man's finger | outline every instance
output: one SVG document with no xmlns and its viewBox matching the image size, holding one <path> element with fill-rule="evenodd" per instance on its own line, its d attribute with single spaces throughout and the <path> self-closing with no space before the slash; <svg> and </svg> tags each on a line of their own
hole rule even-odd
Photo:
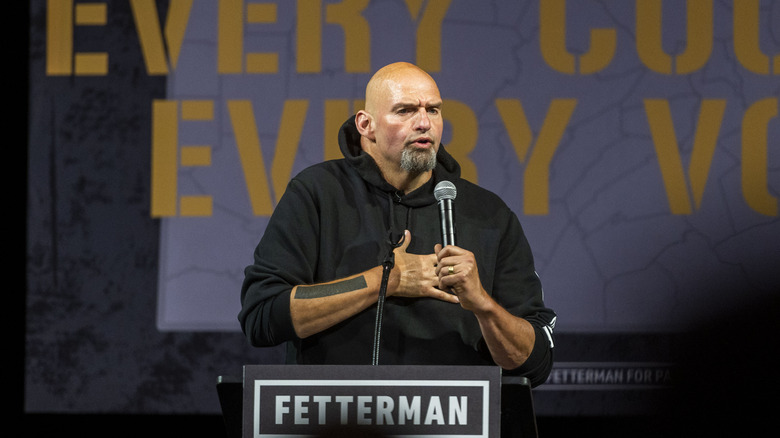
<svg viewBox="0 0 780 438">
<path fill-rule="evenodd" d="M 401 244 L 399 248 L 400 251 L 406 252 L 406 250 L 410 244 L 411 239 L 411 235 L 410 231 L 405 229 L 404 234 L 399 242 Z"/>
<path fill-rule="evenodd" d="M 456 295 L 442 291 L 437 289 L 433 294 L 433 298 L 435 298 L 443 301 L 452 303 L 456 304 L 461 303 L 459 299 Z"/>
</svg>

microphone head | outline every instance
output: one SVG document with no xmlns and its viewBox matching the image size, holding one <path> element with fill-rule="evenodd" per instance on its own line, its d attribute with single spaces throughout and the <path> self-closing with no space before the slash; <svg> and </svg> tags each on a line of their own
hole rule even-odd
<svg viewBox="0 0 780 438">
<path fill-rule="evenodd" d="M 434 196 L 437 201 L 441 201 L 447 199 L 453 200 L 456 196 L 457 191 L 455 185 L 449 181 L 445 180 L 438 183 L 435 187 L 434 192 Z"/>
</svg>

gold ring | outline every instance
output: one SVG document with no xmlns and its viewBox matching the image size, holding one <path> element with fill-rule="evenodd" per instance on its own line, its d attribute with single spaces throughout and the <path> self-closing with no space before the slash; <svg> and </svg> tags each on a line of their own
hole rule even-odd
<svg viewBox="0 0 780 438">
<path fill-rule="evenodd" d="M 448 269 L 448 275 L 450 275 L 454 274 L 454 268 L 453 266 L 449 266 Z"/>
</svg>

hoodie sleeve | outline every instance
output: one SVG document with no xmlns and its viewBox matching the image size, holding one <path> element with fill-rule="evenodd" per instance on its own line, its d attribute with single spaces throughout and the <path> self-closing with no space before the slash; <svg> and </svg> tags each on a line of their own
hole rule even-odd
<svg viewBox="0 0 780 438">
<path fill-rule="evenodd" d="M 511 213 L 500 246 L 493 286 L 493 297 L 512 314 L 525 319 L 533 326 L 535 333 L 535 343 L 531 354 L 523 365 L 505 374 L 520 375 L 530 378 L 532 386 L 538 386 L 546 380 L 551 370 L 553 362 L 553 331 L 556 319 L 554 311 L 545 306 L 542 285 L 535 268 L 531 249 L 516 214 Z"/>
<path fill-rule="evenodd" d="M 259 347 L 272 346 L 297 338 L 294 330 L 290 313 L 290 294 L 295 285 L 312 283 L 317 259 L 318 232 L 320 212 L 313 197 L 300 181 L 292 179 L 269 221 L 263 236 L 254 252 L 254 263 L 245 269 L 245 276 L 241 291 L 241 309 L 238 315 L 239 322 L 251 345 Z"/>
</svg>

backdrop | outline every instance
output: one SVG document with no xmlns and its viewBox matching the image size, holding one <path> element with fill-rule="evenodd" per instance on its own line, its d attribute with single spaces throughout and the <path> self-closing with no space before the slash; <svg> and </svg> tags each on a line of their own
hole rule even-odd
<svg viewBox="0 0 780 438">
<path fill-rule="evenodd" d="M 246 344 L 236 318 L 244 269 L 289 178 L 311 164 L 338 157 L 337 127 L 361 106 L 366 82 L 377 68 L 400 59 L 418 64 L 436 79 L 442 92 L 446 147 L 460 162 L 468 179 L 499 194 L 520 217 L 534 252 L 547 304 L 558 312 L 556 364 L 548 382 L 534 392 L 540 415 L 614 414 L 644 412 L 675 379 L 674 341 L 677 335 L 711 318 L 748 319 L 745 308 L 780 293 L 780 141 L 780 2 L 768 0 L 613 1 L 313 0 L 252 2 L 240 0 L 115 0 L 89 3 L 70 0 L 30 1 L 30 120 L 29 129 L 25 411 L 34 412 L 213 413 L 219 410 L 214 387 L 217 375 L 240 375 L 243 363 L 280 363 L 281 349 L 252 349 Z"/>
</svg>

